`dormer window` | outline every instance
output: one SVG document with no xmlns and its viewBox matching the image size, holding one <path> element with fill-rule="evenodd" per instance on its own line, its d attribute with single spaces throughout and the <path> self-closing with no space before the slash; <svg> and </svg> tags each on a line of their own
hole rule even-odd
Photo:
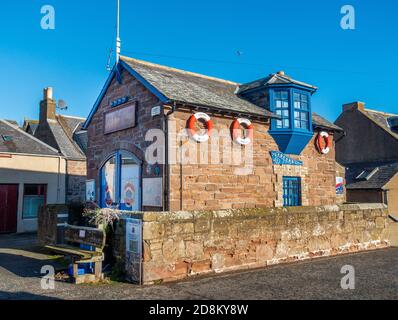
<svg viewBox="0 0 398 320">
<path fill-rule="evenodd" d="M 295 80 L 288 76 L 282 71 L 277 73 L 271 74 L 265 78 L 254 81 L 240 86 L 237 94 L 247 100 L 265 109 L 278 116 L 280 119 L 271 119 L 271 124 L 269 132 L 279 147 L 279 151 L 287 154 L 300 155 L 313 136 L 312 116 L 311 107 L 311 97 L 318 89 L 314 86 Z"/>
</svg>

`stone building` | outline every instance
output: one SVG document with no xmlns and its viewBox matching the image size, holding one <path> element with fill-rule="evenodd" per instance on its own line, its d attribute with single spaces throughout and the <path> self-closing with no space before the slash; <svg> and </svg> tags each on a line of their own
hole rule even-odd
<svg viewBox="0 0 398 320">
<path fill-rule="evenodd" d="M 66 161 L 59 152 L 55 149 L 22 130 L 16 123 L 11 122 L 0 119 L 0 233 L 19 233 L 36 231 L 39 206 L 45 204 L 60 204 L 65 203 L 66 171 Z"/>
<path fill-rule="evenodd" d="M 246 84 L 237 83 L 171 68 L 126 57 L 122 57 L 111 73 L 83 128 L 88 130 L 88 146 L 87 150 L 88 178 L 96 182 L 96 199 L 102 207 L 110 206 L 126 210 L 160 211 L 165 210 L 213 210 L 237 208 L 325 205 L 336 203 L 336 169 L 334 135 L 342 129 L 312 112 L 311 96 L 318 90 L 314 86 L 295 80 L 281 72 L 266 77 Z"/>
<path fill-rule="evenodd" d="M 337 160 L 347 168 L 347 201 L 352 202 L 367 202 L 384 203 L 388 205 L 390 213 L 398 217 L 398 115 L 367 109 L 362 101 L 343 105 L 343 111 L 335 123 L 344 129 L 345 133 L 342 137 L 338 137 L 336 147 L 336 154 Z"/>
<path fill-rule="evenodd" d="M 25 131 L 32 134 L 37 138 L 55 149 L 66 159 L 66 203 L 85 202 L 86 163 L 87 133 L 81 129 L 85 119 L 81 118 L 57 114 L 56 111 L 56 102 L 53 98 L 53 88 L 45 88 L 43 100 L 40 103 L 40 112 L 39 121 L 29 120 L 25 120 L 23 127 Z"/>
</svg>

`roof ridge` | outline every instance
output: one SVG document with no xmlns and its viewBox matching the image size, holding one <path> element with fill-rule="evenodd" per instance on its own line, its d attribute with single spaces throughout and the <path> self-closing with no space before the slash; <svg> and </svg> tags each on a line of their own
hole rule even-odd
<svg viewBox="0 0 398 320">
<path fill-rule="evenodd" d="M 166 70 L 171 71 L 177 72 L 188 75 L 200 77 L 202 78 L 225 83 L 238 86 L 241 85 L 240 83 L 228 80 L 210 76 L 194 72 L 184 70 L 166 66 L 154 63 L 125 56 L 121 56 L 121 60 L 126 61 L 131 60 L 144 65 L 156 67 Z"/>
<path fill-rule="evenodd" d="M 385 115 L 398 116 L 398 114 L 396 114 L 388 112 L 380 111 L 371 109 L 365 108 L 365 112 L 366 111 L 382 114 Z"/>
<path fill-rule="evenodd" d="M 20 128 L 13 125 L 7 121 L 2 119 L 0 119 L 0 121 L 4 123 L 12 128 L 17 131 L 21 133 L 35 141 L 39 143 L 58 154 L 59 152 L 58 150 L 54 148 L 37 138 L 30 134 L 26 132 Z"/>
<path fill-rule="evenodd" d="M 56 116 L 58 116 L 68 118 L 79 120 L 81 120 L 85 121 L 87 119 L 83 117 L 74 116 L 66 115 L 57 114 Z"/>
</svg>

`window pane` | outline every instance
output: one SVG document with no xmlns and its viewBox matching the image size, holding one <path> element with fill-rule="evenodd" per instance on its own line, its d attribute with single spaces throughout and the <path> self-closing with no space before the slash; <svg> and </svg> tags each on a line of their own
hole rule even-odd
<svg viewBox="0 0 398 320">
<path fill-rule="evenodd" d="M 288 92 L 287 91 L 283 91 L 282 94 L 282 99 L 284 100 L 288 100 Z"/>
<path fill-rule="evenodd" d="M 282 121 L 281 120 L 277 120 L 277 128 L 282 128 Z"/>
<path fill-rule="evenodd" d="M 288 128 L 289 126 L 289 119 L 285 119 L 284 121 L 283 119 L 283 126 L 284 128 Z"/>
<path fill-rule="evenodd" d="M 24 185 L 23 208 L 23 219 L 34 219 L 38 217 L 39 209 L 41 205 L 45 205 L 46 201 L 46 185 Z"/>
<path fill-rule="evenodd" d="M 104 206 L 108 206 L 109 207 L 113 205 L 116 200 L 115 196 L 116 194 L 116 183 L 115 185 L 116 177 L 116 158 L 112 157 L 104 166 L 102 170 L 102 192 L 103 190 L 101 197 L 102 197 L 101 202 L 102 202 Z"/>
<path fill-rule="evenodd" d="M 282 101 L 280 100 L 276 100 L 276 108 L 282 108 Z"/>
<path fill-rule="evenodd" d="M 283 117 L 289 117 L 289 110 L 283 110 L 282 113 Z"/>
<path fill-rule="evenodd" d="M 122 154 L 121 163 L 121 199 L 120 203 L 121 207 L 120 210 L 129 210 L 127 211 L 139 210 L 139 204 L 140 176 L 140 170 L 139 166 L 131 155 L 127 154 Z"/>
<path fill-rule="evenodd" d="M 281 98 L 281 92 L 280 91 L 276 91 L 275 94 L 275 99 L 276 99 L 280 100 Z"/>
<path fill-rule="evenodd" d="M 304 95 L 306 94 L 302 95 L 301 96 L 301 100 L 304 102 L 308 102 L 308 95 Z"/>
</svg>

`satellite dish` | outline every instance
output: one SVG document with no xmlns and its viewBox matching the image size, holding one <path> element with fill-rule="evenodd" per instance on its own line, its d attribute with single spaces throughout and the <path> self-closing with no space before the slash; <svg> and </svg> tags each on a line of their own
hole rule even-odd
<svg viewBox="0 0 398 320">
<path fill-rule="evenodd" d="M 68 108 L 67 104 L 64 100 L 60 99 L 58 102 L 58 109 L 63 110 L 67 110 Z"/>
</svg>

